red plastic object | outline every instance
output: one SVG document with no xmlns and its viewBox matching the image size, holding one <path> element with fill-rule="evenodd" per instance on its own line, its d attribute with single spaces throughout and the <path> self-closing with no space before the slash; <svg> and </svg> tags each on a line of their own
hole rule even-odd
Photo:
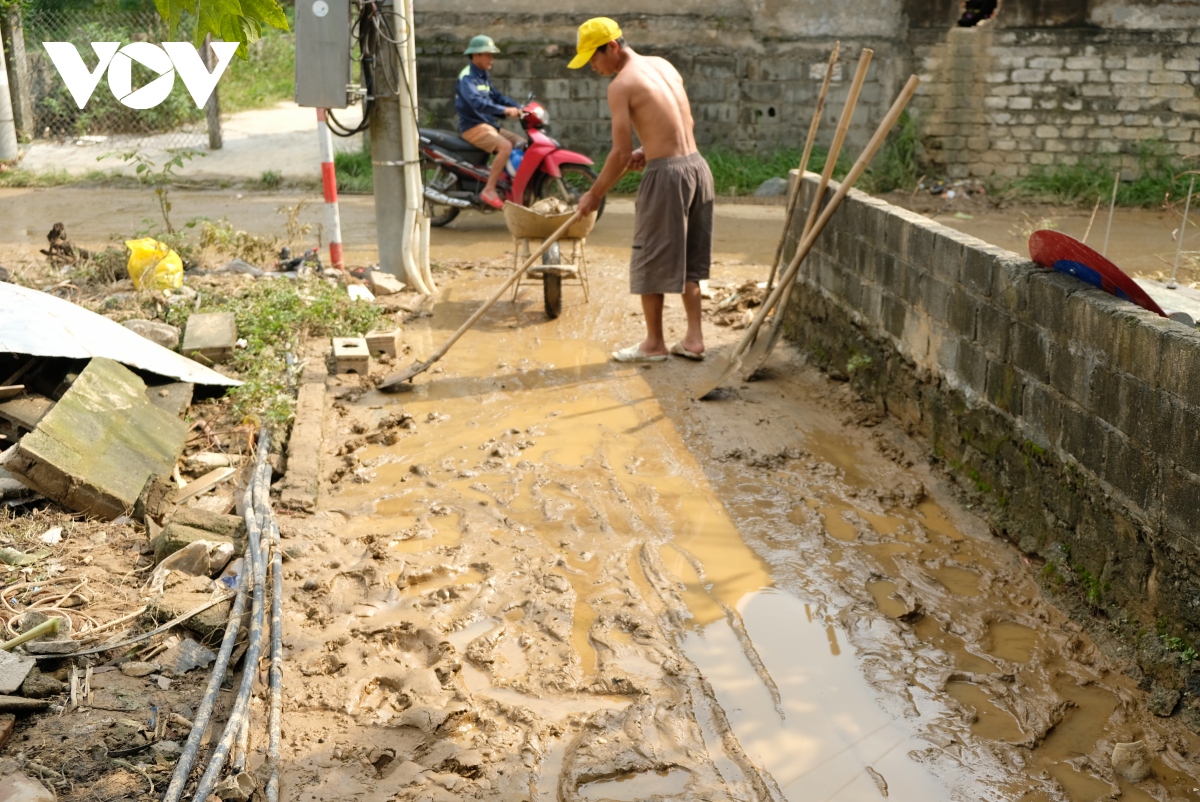
<svg viewBox="0 0 1200 802">
<path fill-rule="evenodd" d="M 1066 234 L 1051 230 L 1039 230 L 1030 235 L 1029 246 L 1031 259 L 1038 265 L 1074 276 L 1121 299 L 1129 301 L 1161 316 L 1168 317 L 1151 297 L 1124 272 L 1098 252 Z"/>
</svg>

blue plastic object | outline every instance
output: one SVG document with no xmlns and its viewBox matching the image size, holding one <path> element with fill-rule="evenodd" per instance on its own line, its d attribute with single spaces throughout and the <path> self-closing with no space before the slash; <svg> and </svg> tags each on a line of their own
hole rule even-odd
<svg viewBox="0 0 1200 802">
<path fill-rule="evenodd" d="M 519 168 L 524 156 L 524 151 L 514 148 L 511 153 L 506 167 L 507 171 L 511 176 L 515 176 Z"/>
</svg>

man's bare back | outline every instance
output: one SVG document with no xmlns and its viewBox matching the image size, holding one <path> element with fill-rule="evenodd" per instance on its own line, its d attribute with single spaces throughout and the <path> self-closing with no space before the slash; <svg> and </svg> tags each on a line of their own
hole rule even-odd
<svg viewBox="0 0 1200 802">
<path fill-rule="evenodd" d="M 633 251 L 630 262 L 630 292 L 640 296 L 648 335 L 641 343 L 613 352 L 612 358 L 619 362 L 663 361 L 671 353 L 693 360 L 704 359 L 700 282 L 708 278 L 711 265 L 713 187 L 711 171 L 696 147 L 691 109 L 680 73 L 663 58 L 642 56 L 628 47 L 615 20 L 600 16 L 580 25 L 577 53 L 569 66 L 576 70 L 587 64 L 596 73 L 613 79 L 606 92 L 612 119 L 612 147 L 593 186 L 580 197 L 576 211 L 584 216 L 598 210 L 600 200 L 627 171 L 643 171 L 636 208 Z M 688 324 L 685 336 L 668 349 L 662 323 L 664 295 L 681 293 Z M 642 147 L 633 149 L 635 133 Z"/>
<path fill-rule="evenodd" d="M 681 76 L 669 62 L 662 58 L 642 56 L 628 48 L 628 58 L 610 85 L 608 91 L 610 106 L 624 105 L 628 107 L 631 123 L 641 144 L 645 160 L 688 155 L 696 151 L 693 129 L 693 119 Z"/>
</svg>

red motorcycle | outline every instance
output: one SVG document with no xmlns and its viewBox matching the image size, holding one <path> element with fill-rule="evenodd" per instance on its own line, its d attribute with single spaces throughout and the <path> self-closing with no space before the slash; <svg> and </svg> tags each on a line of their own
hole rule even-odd
<svg viewBox="0 0 1200 802">
<path fill-rule="evenodd" d="M 557 197 L 571 206 L 592 186 L 597 177 L 592 160 L 581 154 L 564 149 L 561 144 L 543 131 L 549 117 L 544 107 L 531 100 L 522 109 L 521 122 L 529 141 L 515 172 L 508 168 L 497 183 L 497 192 L 502 199 L 528 206 L 543 198 Z M 426 215 L 434 226 L 446 226 L 464 209 L 471 208 L 486 212 L 496 211 L 482 200 L 480 194 L 486 185 L 489 173 L 488 155 L 451 131 L 421 128 L 419 132 Z M 604 206 L 602 199 L 598 215 L 602 214 Z"/>
</svg>

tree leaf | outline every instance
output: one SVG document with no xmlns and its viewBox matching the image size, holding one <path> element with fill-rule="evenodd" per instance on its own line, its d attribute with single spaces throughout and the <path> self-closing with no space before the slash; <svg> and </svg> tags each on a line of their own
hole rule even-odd
<svg viewBox="0 0 1200 802">
<path fill-rule="evenodd" d="M 241 6 L 243 15 L 260 23 L 264 23 L 280 30 L 289 31 L 286 15 L 281 5 L 275 0 L 241 0 Z"/>
</svg>

